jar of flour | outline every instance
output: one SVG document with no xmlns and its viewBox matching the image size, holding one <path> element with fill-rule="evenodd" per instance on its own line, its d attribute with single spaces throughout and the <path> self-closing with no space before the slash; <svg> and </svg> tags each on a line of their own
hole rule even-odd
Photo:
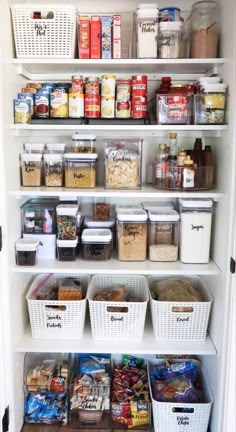
<svg viewBox="0 0 236 432">
<path fill-rule="evenodd" d="M 140 4 L 136 12 L 136 22 L 137 44 L 137 58 L 157 58 L 158 42 L 158 22 L 159 10 L 156 4 Z"/>
<path fill-rule="evenodd" d="M 180 211 L 180 261 L 184 263 L 208 263 L 209 261 L 211 234 L 212 210 L 213 202 L 209 199 L 179 199 Z"/>
</svg>

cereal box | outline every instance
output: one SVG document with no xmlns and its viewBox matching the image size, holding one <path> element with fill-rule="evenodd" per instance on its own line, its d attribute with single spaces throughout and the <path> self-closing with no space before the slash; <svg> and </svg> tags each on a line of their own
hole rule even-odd
<svg viewBox="0 0 236 432">
<path fill-rule="evenodd" d="M 119 59 L 122 57 L 121 52 L 121 36 L 122 38 L 121 31 L 121 27 L 122 19 L 121 15 L 114 15 L 113 18 L 113 59 Z"/>
<path fill-rule="evenodd" d="M 101 19 L 101 24 L 102 42 L 101 46 L 102 52 L 102 58 L 105 59 L 111 59 L 112 57 L 112 17 L 110 16 L 102 16 Z"/>
<path fill-rule="evenodd" d="M 79 58 L 84 59 L 89 59 L 90 57 L 90 20 L 89 16 L 80 16 L 79 19 Z"/>
<path fill-rule="evenodd" d="M 98 16 L 92 16 L 91 19 L 91 33 L 90 31 L 91 36 L 90 41 L 91 39 L 90 48 L 90 55 L 91 59 L 100 59 L 101 57 L 101 24 L 100 17 Z"/>
</svg>

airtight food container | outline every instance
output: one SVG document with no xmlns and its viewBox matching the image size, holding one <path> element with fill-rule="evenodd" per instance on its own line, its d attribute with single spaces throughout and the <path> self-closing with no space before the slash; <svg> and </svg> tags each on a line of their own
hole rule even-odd
<svg viewBox="0 0 236 432">
<path fill-rule="evenodd" d="M 143 261 L 146 259 L 147 237 L 147 212 L 143 210 L 125 211 L 126 210 L 117 212 L 117 237 L 118 255 L 118 259 L 122 261 Z"/>
<path fill-rule="evenodd" d="M 148 243 L 148 249 L 149 259 L 152 261 L 169 262 L 176 261 L 178 257 L 179 231 L 179 214 L 174 210 L 169 210 L 150 210 L 148 214 L 149 218 Z"/>
<path fill-rule="evenodd" d="M 22 266 L 34 266 L 36 263 L 36 253 L 40 243 L 37 239 L 21 239 L 23 238 L 19 239 L 15 242 L 16 264 Z"/>
<path fill-rule="evenodd" d="M 44 154 L 43 159 L 44 157 L 44 182 L 45 186 L 50 187 L 62 187 L 63 185 L 64 173 L 64 166 L 63 155 L 58 153 L 51 153 L 49 154 Z"/>
<path fill-rule="evenodd" d="M 76 238 L 77 232 L 78 204 L 61 204 L 56 207 L 57 221 L 57 227 L 58 239 L 63 240 L 75 240 Z"/>
<path fill-rule="evenodd" d="M 112 249 L 112 234 L 110 229 L 84 229 L 81 237 L 83 258 L 87 260 L 100 261 L 105 261 L 111 259 Z"/>
<path fill-rule="evenodd" d="M 224 124 L 225 122 L 226 105 L 227 91 L 227 87 L 225 84 L 217 83 L 206 83 L 201 85 L 201 93 L 196 95 L 195 96 L 195 103 L 194 107 L 195 117 L 195 124 Z"/>
<path fill-rule="evenodd" d="M 58 260 L 61 261 L 75 261 L 76 257 L 77 246 L 78 242 L 78 238 L 77 236 L 75 240 L 63 240 L 57 239 L 57 252 Z"/>
<path fill-rule="evenodd" d="M 65 159 L 65 187 L 70 188 L 96 188 L 97 159 L 97 153 L 65 153 L 64 157 Z"/>
<path fill-rule="evenodd" d="M 22 186 L 29 187 L 37 187 L 41 186 L 42 182 L 42 154 L 40 153 L 25 153 L 21 154 L 21 170 Z"/>
</svg>

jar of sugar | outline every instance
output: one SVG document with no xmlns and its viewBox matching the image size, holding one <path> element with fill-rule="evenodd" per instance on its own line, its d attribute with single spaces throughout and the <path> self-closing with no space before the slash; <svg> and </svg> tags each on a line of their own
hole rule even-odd
<svg viewBox="0 0 236 432">
<path fill-rule="evenodd" d="M 213 202 L 209 199 L 179 199 L 180 211 L 180 261 L 184 263 L 192 263 L 197 264 L 210 262 L 209 261 L 211 234 L 212 210 Z"/>
<path fill-rule="evenodd" d="M 158 8 L 156 4 L 140 4 L 136 12 L 136 22 L 137 44 L 137 58 L 157 58 L 158 42 L 158 22 L 159 12 Z"/>
</svg>

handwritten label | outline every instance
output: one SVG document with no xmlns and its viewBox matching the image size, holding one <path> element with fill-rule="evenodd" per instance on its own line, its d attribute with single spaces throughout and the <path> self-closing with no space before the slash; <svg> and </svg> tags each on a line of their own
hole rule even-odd
<svg viewBox="0 0 236 432">
<path fill-rule="evenodd" d="M 55 315 L 51 315 L 47 314 L 46 318 L 47 322 L 46 326 L 48 327 L 46 328 L 62 328 L 62 324 L 61 323 L 62 318 L 59 314 Z"/>
<path fill-rule="evenodd" d="M 47 25 L 44 23 L 45 24 L 39 23 L 35 23 L 34 26 L 35 32 L 37 37 L 38 36 L 46 36 Z"/>
<path fill-rule="evenodd" d="M 32 162 L 28 162 L 30 163 L 26 163 L 25 166 L 25 170 L 27 173 L 32 172 L 34 171 L 36 167 L 36 163 Z"/>
<path fill-rule="evenodd" d="M 156 22 L 155 20 L 151 22 L 152 21 L 147 22 L 141 21 L 140 22 L 139 26 L 140 24 L 141 32 L 144 33 L 156 33 Z"/>
<path fill-rule="evenodd" d="M 111 316 L 111 320 L 112 322 L 117 321 L 123 321 L 123 317 L 117 317 Z"/>
<path fill-rule="evenodd" d="M 196 230 L 198 233 L 200 229 L 204 229 L 203 225 L 201 225 L 197 226 L 192 224 L 191 227 L 192 227 L 191 230 Z"/>
<path fill-rule="evenodd" d="M 178 317 L 176 321 L 179 322 L 189 322 L 189 317 L 184 318 Z"/>
<path fill-rule="evenodd" d="M 187 416 L 177 416 L 177 424 L 182 426 L 186 426 L 189 425 L 189 417 Z"/>
</svg>

